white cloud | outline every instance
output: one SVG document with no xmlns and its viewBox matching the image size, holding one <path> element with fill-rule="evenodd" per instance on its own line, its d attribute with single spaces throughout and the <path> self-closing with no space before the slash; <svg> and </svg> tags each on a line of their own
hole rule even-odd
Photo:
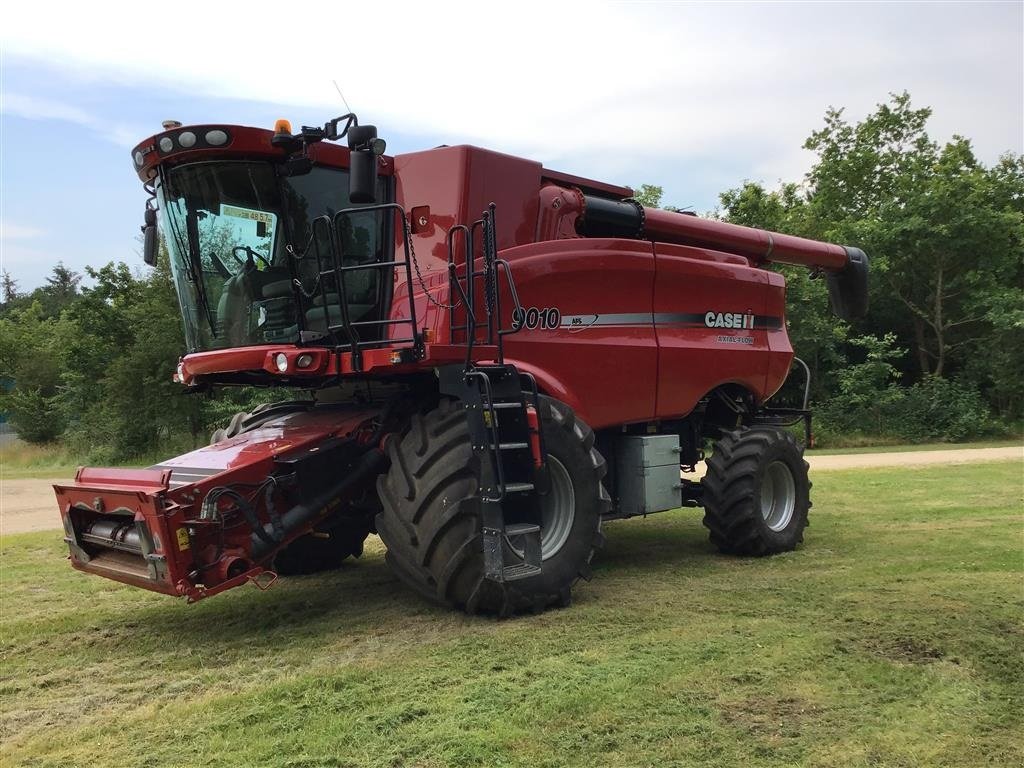
<svg viewBox="0 0 1024 768">
<path fill-rule="evenodd" d="M 35 228 L 0 219 L 0 240 L 21 240 L 32 239 L 40 237 L 44 232 Z"/>
<path fill-rule="evenodd" d="M 297 123 L 314 123 L 343 110 L 331 81 L 338 80 L 354 110 L 383 129 L 423 132 L 447 143 L 471 141 L 539 158 L 602 157 L 595 172 L 615 169 L 624 155 L 656 170 L 672 159 L 738 153 L 757 158 L 750 171 L 769 179 L 798 177 L 809 161 L 798 147 L 829 104 L 849 107 L 853 118 L 866 113 L 889 92 L 909 89 L 918 103 L 936 106 L 933 130 L 941 138 L 957 131 L 973 137 L 983 158 L 1022 146 L 1021 6 L 1014 4 L 757 4 L 457 3 L 421 5 L 374 3 L 371 15 L 345 4 L 325 5 L 288 18 L 252 2 L 155 6 L 153 19 L 140 18 L 137 3 L 110 2 L 98 4 L 77 2 L 64 4 L 13 4 L 6 11 L 0 43 L 8 55 L 57 67 L 89 84 L 131 84 L 207 97 L 275 103 Z M 19 100 L 14 108 L 97 127 L 91 117 L 69 106 Z"/>
<path fill-rule="evenodd" d="M 74 106 L 43 98 L 12 92 L 5 92 L 0 98 L 0 112 L 30 119 L 39 120 L 52 119 L 90 126 L 95 125 L 96 119 L 85 111 Z"/>
<path fill-rule="evenodd" d="M 15 92 L 5 91 L 0 98 L 0 113 L 32 120 L 55 120 L 70 123 L 88 128 L 94 133 L 118 145 L 129 147 L 134 146 L 142 132 L 116 122 L 110 124 L 100 117 L 76 106 L 46 98 Z"/>
</svg>

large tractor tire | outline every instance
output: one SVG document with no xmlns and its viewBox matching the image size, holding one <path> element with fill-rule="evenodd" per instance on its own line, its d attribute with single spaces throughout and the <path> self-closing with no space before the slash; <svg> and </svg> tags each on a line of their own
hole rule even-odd
<svg viewBox="0 0 1024 768">
<path fill-rule="evenodd" d="M 808 521 L 810 483 L 802 450 L 791 434 L 776 428 L 743 428 L 728 432 L 715 444 L 712 455 L 707 461 L 707 471 L 703 480 L 704 524 L 710 531 L 710 539 L 723 553 L 751 556 L 765 556 L 795 549 L 803 540 L 803 533 Z"/>
<path fill-rule="evenodd" d="M 406 433 L 390 437 L 387 444 L 391 467 L 377 482 L 382 509 L 376 520 L 377 531 L 387 547 L 386 561 L 401 580 L 425 597 L 471 613 L 490 613 L 504 616 L 527 610 L 538 612 L 552 605 L 568 606 L 572 587 L 579 578 L 590 579 L 590 560 L 604 540 L 600 531 L 601 517 L 610 507 L 610 499 L 601 482 L 606 472 L 606 462 L 594 448 L 594 434 L 565 404 L 542 397 L 540 417 L 550 466 L 551 488 L 542 498 L 542 570 L 537 576 L 500 584 L 484 579 L 481 521 L 478 504 L 472 498 L 477 491 L 481 457 L 472 451 L 466 414 L 459 403 L 443 399 L 435 410 L 414 416 Z M 506 562 L 517 561 L 512 542 L 506 541 Z"/>
<path fill-rule="evenodd" d="M 256 428 L 266 422 L 291 410 L 304 410 L 312 406 L 312 402 L 305 400 L 285 401 L 273 403 L 265 403 L 258 406 L 251 412 L 239 412 L 233 415 L 226 427 L 215 430 L 211 435 L 210 445 L 246 432 Z"/>
<path fill-rule="evenodd" d="M 311 574 L 338 568 L 348 558 L 359 558 L 363 553 L 364 543 L 370 532 L 369 521 L 347 521 L 330 527 L 319 527 L 312 532 L 298 538 L 275 556 L 272 568 L 278 574 L 286 576 Z"/>
</svg>

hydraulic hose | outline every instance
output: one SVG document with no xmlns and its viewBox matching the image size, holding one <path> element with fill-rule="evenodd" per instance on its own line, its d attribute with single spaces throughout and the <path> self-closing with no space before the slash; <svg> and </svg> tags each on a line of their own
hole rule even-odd
<svg viewBox="0 0 1024 768">
<path fill-rule="evenodd" d="M 308 500 L 293 507 L 281 515 L 280 524 L 286 537 L 317 519 L 327 510 L 338 505 L 344 497 L 360 484 L 383 468 L 385 457 L 382 451 L 376 447 L 369 450 L 360 457 L 343 479 L 333 486 Z M 252 559 L 257 562 L 269 555 L 278 544 L 273 539 L 274 523 L 268 523 L 251 536 L 251 544 Z"/>
</svg>

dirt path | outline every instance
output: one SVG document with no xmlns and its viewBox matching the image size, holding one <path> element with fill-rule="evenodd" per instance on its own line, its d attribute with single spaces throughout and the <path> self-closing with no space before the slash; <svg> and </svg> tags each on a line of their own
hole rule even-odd
<svg viewBox="0 0 1024 768">
<path fill-rule="evenodd" d="M 971 463 L 998 460 L 1024 459 L 1024 446 L 990 448 L 920 451 L 896 453 L 875 453 L 811 456 L 808 459 L 813 472 L 848 469 Z M 57 482 L 68 482 L 71 478 L 52 478 L 48 479 L 23 479 L 5 480 L 0 487 L 0 534 L 10 534 L 55 529 L 61 527 L 51 486 Z"/>
</svg>

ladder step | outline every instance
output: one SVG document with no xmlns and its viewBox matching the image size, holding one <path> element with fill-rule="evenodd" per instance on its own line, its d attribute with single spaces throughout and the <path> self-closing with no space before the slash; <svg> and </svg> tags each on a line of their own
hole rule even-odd
<svg viewBox="0 0 1024 768">
<path fill-rule="evenodd" d="M 535 486 L 531 483 L 506 483 L 505 488 L 506 493 L 519 493 L 533 490 Z"/>
<path fill-rule="evenodd" d="M 505 566 L 502 572 L 502 579 L 505 581 L 513 581 L 531 577 L 540 574 L 541 568 L 535 565 L 524 563 L 514 565 Z"/>
</svg>

